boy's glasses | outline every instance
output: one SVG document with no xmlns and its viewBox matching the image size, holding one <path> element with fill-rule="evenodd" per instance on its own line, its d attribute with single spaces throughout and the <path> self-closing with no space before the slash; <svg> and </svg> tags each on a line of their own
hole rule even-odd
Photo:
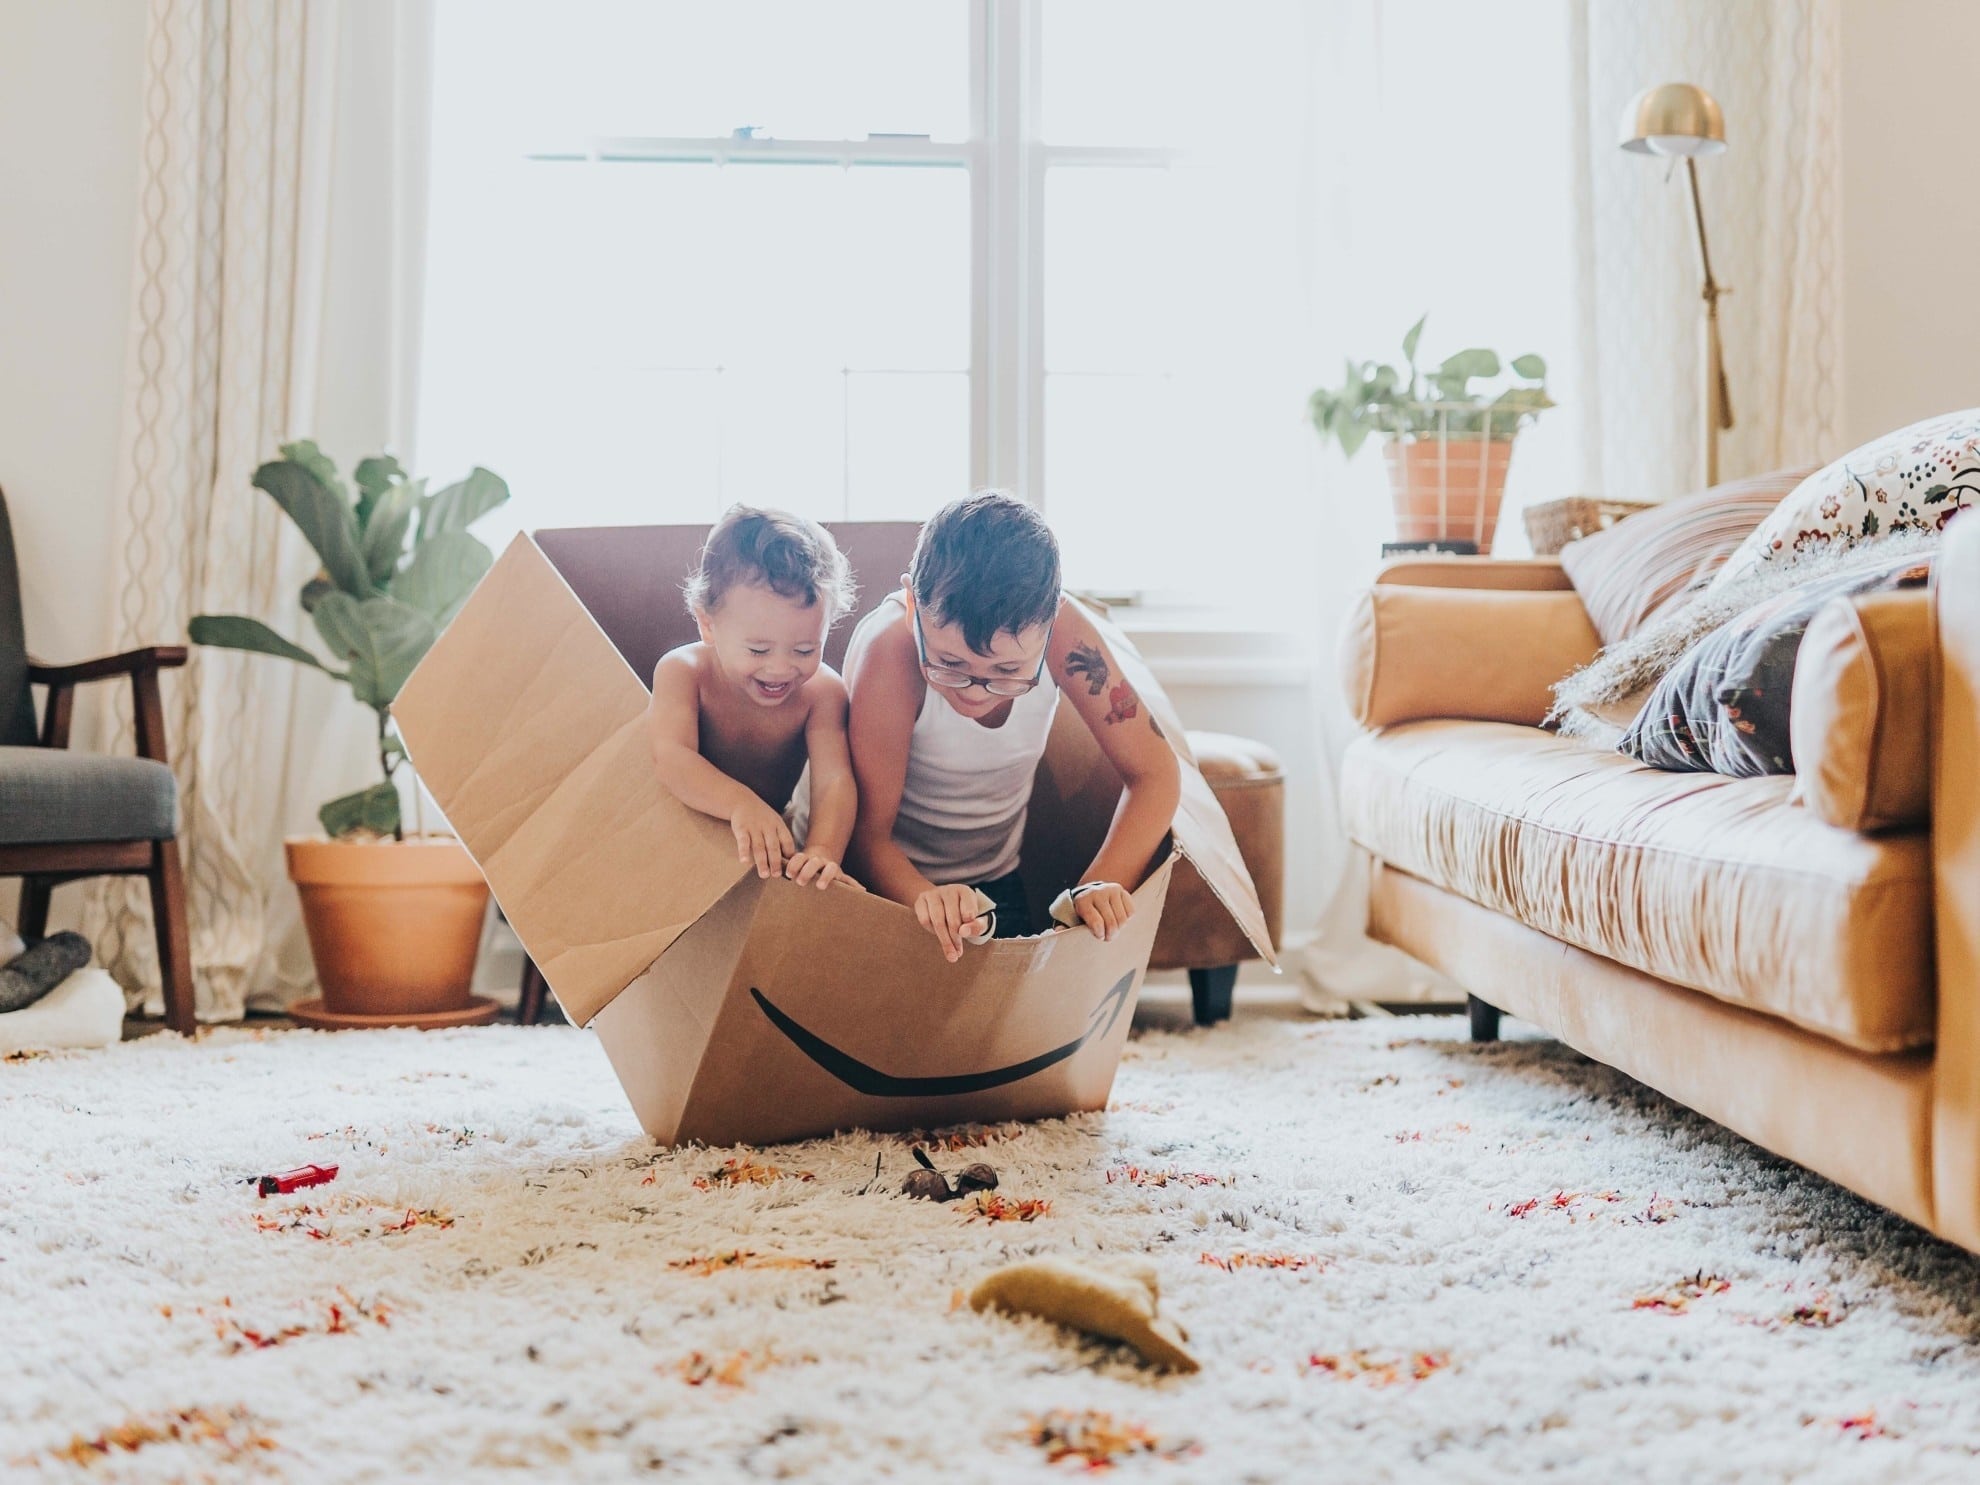
<svg viewBox="0 0 1980 1485">
<path fill-rule="evenodd" d="M 1036 674 L 1032 678 L 1008 677 L 982 678 L 930 663 L 918 605 L 912 618 L 923 675 L 930 684 L 949 690 L 964 690 L 974 686 L 982 686 L 989 695 L 1010 698 L 1026 695 L 1038 686 L 1044 678 L 1053 624 L 1048 622 L 1046 639 Z"/>
</svg>

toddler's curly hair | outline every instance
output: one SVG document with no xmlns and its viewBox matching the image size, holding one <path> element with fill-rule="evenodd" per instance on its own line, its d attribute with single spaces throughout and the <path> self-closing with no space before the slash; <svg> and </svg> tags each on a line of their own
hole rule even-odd
<svg viewBox="0 0 1980 1485">
<path fill-rule="evenodd" d="M 830 624 L 851 610 L 857 592 L 849 565 L 830 534 L 818 523 L 782 511 L 738 505 L 732 506 L 711 531 L 695 568 L 682 587 L 690 613 L 714 612 L 731 589 L 740 584 L 758 584 L 786 598 L 801 599 L 806 606 L 824 602 Z"/>
</svg>

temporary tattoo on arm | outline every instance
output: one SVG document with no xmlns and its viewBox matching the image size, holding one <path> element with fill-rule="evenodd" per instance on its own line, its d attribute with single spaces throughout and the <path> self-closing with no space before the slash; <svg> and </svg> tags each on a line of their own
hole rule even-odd
<svg viewBox="0 0 1980 1485">
<path fill-rule="evenodd" d="M 1110 725 L 1131 719 L 1139 714 L 1137 699 L 1128 683 L 1122 682 L 1109 692 L 1110 711 L 1104 720 Z"/>
<path fill-rule="evenodd" d="M 1085 677 L 1090 696 L 1100 696 L 1110 677 L 1110 670 L 1103 652 L 1087 643 L 1077 643 L 1069 651 L 1064 665 L 1069 675 Z"/>
</svg>

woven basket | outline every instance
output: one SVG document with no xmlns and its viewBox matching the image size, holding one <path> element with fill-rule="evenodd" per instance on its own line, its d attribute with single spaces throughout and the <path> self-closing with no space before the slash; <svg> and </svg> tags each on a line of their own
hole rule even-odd
<svg viewBox="0 0 1980 1485">
<path fill-rule="evenodd" d="M 1529 507 L 1523 511 L 1523 520 L 1533 554 L 1539 556 L 1556 555 L 1568 543 L 1606 529 L 1622 519 L 1649 508 L 1650 503 L 1609 500 L 1588 496 L 1573 496 Z"/>
</svg>

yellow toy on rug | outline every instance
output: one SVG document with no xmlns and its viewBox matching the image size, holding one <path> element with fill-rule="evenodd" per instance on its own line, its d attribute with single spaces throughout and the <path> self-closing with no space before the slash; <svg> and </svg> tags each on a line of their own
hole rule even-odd
<svg viewBox="0 0 1980 1485">
<path fill-rule="evenodd" d="M 1171 1370 L 1193 1374 L 1201 1365 L 1186 1347 L 1187 1333 L 1175 1320 L 1157 1315 L 1159 1289 L 1155 1268 L 1146 1262 L 1125 1261 L 1105 1270 L 1055 1258 L 1043 1258 L 1009 1265 L 992 1272 L 976 1285 L 970 1296 L 971 1307 L 978 1313 L 990 1308 L 1034 1316 L 1129 1345 L 1149 1363 Z"/>
</svg>

